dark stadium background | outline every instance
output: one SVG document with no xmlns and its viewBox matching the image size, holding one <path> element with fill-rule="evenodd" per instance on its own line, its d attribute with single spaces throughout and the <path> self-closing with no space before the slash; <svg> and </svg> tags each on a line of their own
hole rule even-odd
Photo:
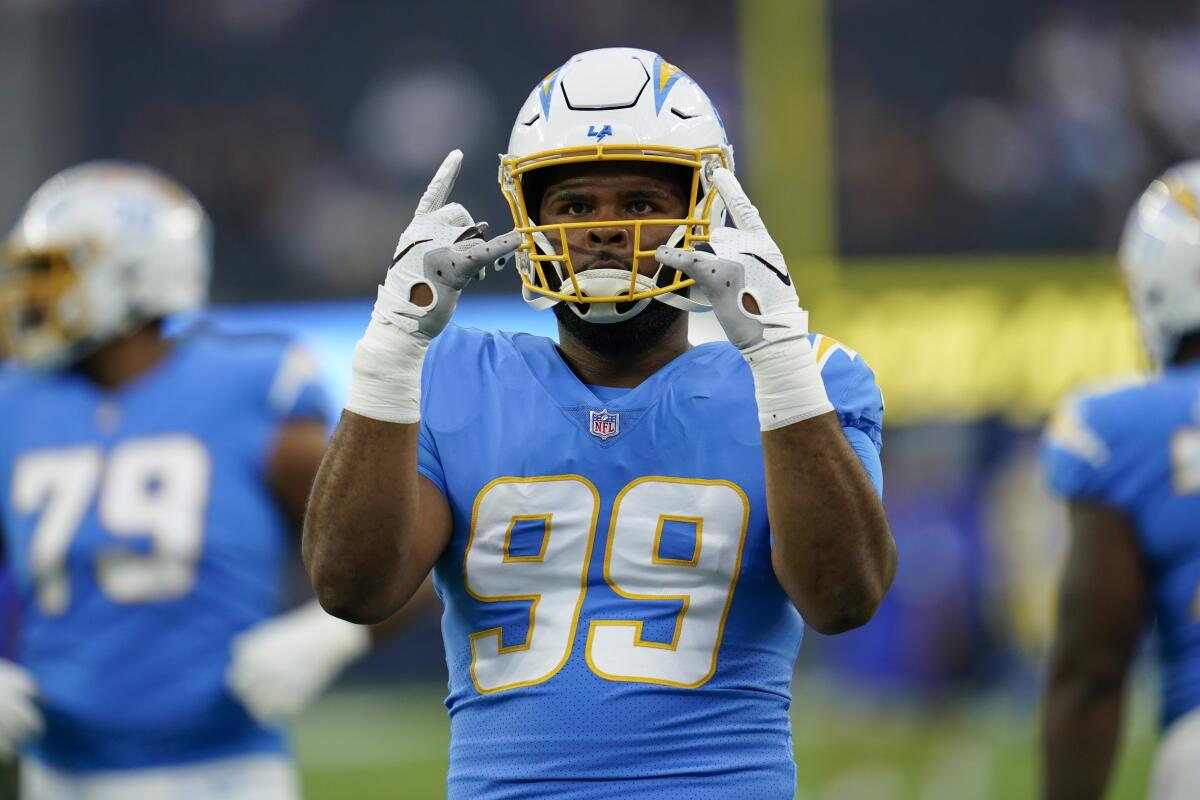
<svg viewBox="0 0 1200 800">
<path fill-rule="evenodd" d="M 1040 486 L 1035 460 L 1038 429 L 1057 398 L 1081 383 L 1141 367 L 1135 334 L 1115 283 L 1111 253 L 1128 206 L 1147 181 L 1173 161 L 1200 155 L 1200 2 L 814 0 L 401 3 L 378 0 L 0 0 L 0 222 L 14 220 L 25 197 L 44 177 L 73 162 L 106 156 L 147 161 L 181 178 L 210 210 L 218 234 L 214 300 L 226 325 L 299 329 L 321 350 L 335 397 L 345 386 L 348 354 L 394 242 L 429 175 L 451 145 L 468 156 L 455 198 L 501 231 L 508 221 L 494 176 L 514 113 L 536 81 L 576 50 L 622 44 L 656 49 L 697 79 L 723 112 L 746 185 L 788 257 L 814 326 L 847 342 L 874 365 L 889 406 L 884 454 L 887 505 L 902 553 L 898 580 L 879 616 L 867 628 L 836 639 L 808 636 L 795 680 L 797 761 L 803 798 L 1011 798 L 1031 795 L 1035 770 L 1032 718 L 1062 535 L 1062 520 Z M 436 621 L 430 618 L 356 668 L 298 727 L 298 752 L 314 797 L 437 797 L 444 764 L 443 665 Z M 461 311 L 475 324 L 546 329 L 550 322 L 519 304 L 515 276 L 503 273 L 472 287 Z M 1145 676 L 1140 680 L 1116 797 L 1138 797 L 1150 757 L 1155 709 Z"/>
</svg>

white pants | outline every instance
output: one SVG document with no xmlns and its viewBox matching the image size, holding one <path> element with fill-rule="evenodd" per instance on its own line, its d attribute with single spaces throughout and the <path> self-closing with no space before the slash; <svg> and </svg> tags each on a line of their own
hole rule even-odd
<svg viewBox="0 0 1200 800">
<path fill-rule="evenodd" d="M 299 782 L 293 764 L 283 755 L 251 755 L 178 766 L 99 772 L 75 773 L 61 771 L 27 758 L 21 762 L 21 800 L 300 800 Z"/>
<path fill-rule="evenodd" d="M 1151 789 L 1147 797 L 1151 800 L 1193 800 L 1200 797 L 1200 710 L 1193 710 L 1173 723 L 1164 733 L 1159 745 L 1151 780 Z"/>
</svg>

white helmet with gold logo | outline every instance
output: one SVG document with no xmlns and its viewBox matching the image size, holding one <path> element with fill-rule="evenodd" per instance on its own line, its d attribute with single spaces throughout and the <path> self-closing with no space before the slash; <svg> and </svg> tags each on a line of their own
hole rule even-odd
<svg viewBox="0 0 1200 800">
<path fill-rule="evenodd" d="M 526 239 L 515 257 L 526 301 L 540 310 L 565 301 L 574 312 L 591 322 L 608 323 L 630 318 L 654 299 L 689 311 L 710 310 L 709 304 L 679 292 L 693 283 L 680 272 L 659 266 L 654 279 L 638 274 L 638 260 L 652 259 L 655 253 L 641 244 L 641 230 L 648 225 L 667 225 L 675 228 L 668 243 L 685 249 L 707 239 L 711 226 L 723 224 L 724 208 L 712 185 L 712 171 L 721 165 L 733 170 L 733 152 L 718 112 L 702 89 L 689 77 L 654 52 L 630 48 L 609 48 L 579 53 L 539 82 L 516 117 L 507 153 L 501 156 L 500 185 L 512 212 L 516 228 Z M 673 165 L 689 172 L 690 192 L 687 215 L 680 219 L 620 220 L 539 225 L 528 192 L 538 171 L 570 163 L 636 161 Z M 558 253 L 546 233 L 563 243 L 568 227 L 627 227 L 631 232 L 634 252 L 631 270 L 597 270 L 577 274 L 569 251 Z"/>
<path fill-rule="evenodd" d="M 4 245 L 4 267 L 0 284 L 0 335 L 7 351 L 20 361 L 34 366 L 53 367 L 69 363 L 97 346 L 154 319 L 200 307 L 206 302 L 211 266 L 211 233 L 207 216 L 195 198 L 177 182 L 146 166 L 117 162 L 91 162 L 59 172 L 35 192 Z"/>
<path fill-rule="evenodd" d="M 1167 362 L 1173 357 L 1181 339 L 1186 334 L 1200 332 L 1200 159 L 1176 165 L 1153 183 L 1141 196 L 1131 211 L 1121 240 L 1120 261 L 1132 305 L 1150 355 L 1157 363 Z"/>
</svg>

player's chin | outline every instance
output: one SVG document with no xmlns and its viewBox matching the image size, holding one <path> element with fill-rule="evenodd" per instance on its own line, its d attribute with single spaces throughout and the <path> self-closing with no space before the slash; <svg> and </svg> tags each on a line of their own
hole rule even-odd
<svg viewBox="0 0 1200 800">
<path fill-rule="evenodd" d="M 636 349 L 651 346 L 661 340 L 685 312 L 657 301 L 650 301 L 643 310 L 628 320 L 607 324 L 591 323 L 580 317 L 564 303 L 556 304 L 553 309 L 560 326 L 589 350 L 599 355 L 610 357 L 628 355 Z M 618 311 L 628 311 L 633 304 L 617 304 Z"/>
</svg>

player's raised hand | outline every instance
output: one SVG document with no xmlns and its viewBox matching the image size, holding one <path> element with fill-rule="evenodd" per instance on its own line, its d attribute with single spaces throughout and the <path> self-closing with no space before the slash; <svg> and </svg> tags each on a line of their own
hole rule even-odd
<svg viewBox="0 0 1200 800">
<path fill-rule="evenodd" d="M 514 231 L 490 241 L 483 240 L 488 228 L 487 222 L 476 223 L 462 205 L 448 201 L 462 164 L 463 153 L 456 149 L 447 155 L 418 203 L 413 219 L 400 237 L 393 255 L 393 262 L 379 294 L 375 317 L 379 322 L 430 338 L 437 335 L 446 325 L 463 288 L 498 258 L 510 254 L 520 245 L 521 236 Z"/>
<path fill-rule="evenodd" d="M 11 660 L 0 659 L 0 759 L 6 760 L 14 757 L 20 745 L 28 739 L 41 733 L 44 729 L 44 718 L 36 702 L 36 684 L 28 671 Z"/>
<path fill-rule="evenodd" d="M 728 169 L 718 168 L 714 173 L 713 182 L 736 227 L 713 227 L 709 242 L 697 244 L 694 251 L 664 246 L 657 248 L 656 258 L 663 265 L 680 270 L 695 280 L 706 293 L 727 336 L 744 353 L 770 342 L 807 335 L 807 314 L 801 307 L 782 253 L 769 234 L 758 212 L 733 174 Z"/>
<path fill-rule="evenodd" d="M 420 371 L 426 349 L 432 339 L 445 328 L 465 286 L 497 259 L 511 254 L 521 244 L 521 236 L 514 231 L 486 242 L 487 223 L 474 221 L 463 205 L 447 202 L 462 164 L 462 151 L 452 150 L 440 166 L 418 204 L 413 219 L 399 238 L 385 282 L 380 285 L 370 324 L 355 350 L 350 390 L 345 409 L 380 421 L 410 423 L 419 419 Z"/>
<path fill-rule="evenodd" d="M 832 410 L 809 342 L 807 312 L 802 309 L 782 254 L 770 235 L 756 209 L 731 171 L 718 167 L 712 180 L 736 227 L 713 227 L 708 243 L 699 243 L 693 251 L 664 246 L 657 249 L 656 258 L 661 264 L 683 271 L 705 291 L 728 338 L 742 353 L 749 364 L 754 377 L 761 429 L 773 430 Z"/>
</svg>

